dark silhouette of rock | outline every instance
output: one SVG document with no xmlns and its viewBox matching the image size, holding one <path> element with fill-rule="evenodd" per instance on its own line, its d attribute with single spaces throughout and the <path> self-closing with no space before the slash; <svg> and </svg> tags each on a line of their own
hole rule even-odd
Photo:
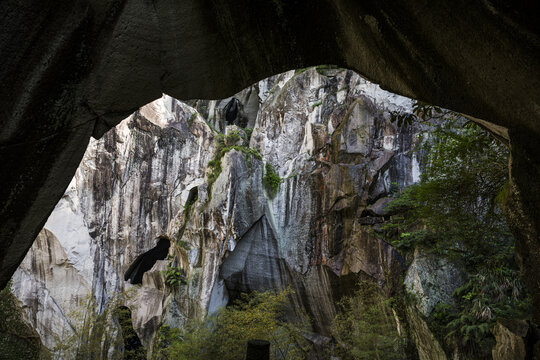
<svg viewBox="0 0 540 360">
<path fill-rule="evenodd" d="M 227 125 L 235 124 L 234 123 L 238 115 L 239 105 L 239 103 L 238 99 L 234 98 L 228 102 L 224 108 L 225 118 L 226 122 L 226 126 Z"/>
<path fill-rule="evenodd" d="M 531 1 L 432 2 L 427 8 L 423 2 L 315 0 L 307 7 L 303 2 L 230 0 L 205 2 L 193 1 L 170 2 L 110 1 L 7 0 L 0 3 L 0 47 L 2 54 L 0 101 L 2 112 L 0 131 L 0 219 L 0 287 L 6 284 L 22 260 L 73 176 L 91 136 L 98 138 L 140 106 L 166 93 L 181 99 L 225 97 L 264 77 L 290 69 L 319 64 L 333 64 L 355 70 L 388 90 L 467 114 L 511 143 L 512 157 L 508 215 L 516 241 L 516 251 L 525 283 L 533 296 L 535 321 L 540 322 L 540 278 L 535 274 L 540 265 L 540 190 L 540 146 L 540 114 L 538 110 L 540 55 L 540 34 L 537 5 Z"/>
<path fill-rule="evenodd" d="M 170 245 L 170 241 L 167 237 L 161 236 L 158 238 L 158 242 L 156 246 L 150 250 L 138 256 L 126 272 L 124 277 L 125 281 L 128 281 L 132 284 L 141 284 L 144 273 L 152 268 L 156 261 L 160 260 L 164 260 L 167 256 Z"/>
</svg>

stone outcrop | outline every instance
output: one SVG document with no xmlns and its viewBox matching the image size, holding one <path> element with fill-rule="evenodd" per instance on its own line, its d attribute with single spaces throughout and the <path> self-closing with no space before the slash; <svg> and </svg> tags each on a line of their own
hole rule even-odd
<svg viewBox="0 0 540 360">
<path fill-rule="evenodd" d="M 327 1 L 317 0 L 306 6 L 302 2 L 227 0 L 175 2 L 146 2 L 138 0 L 83 1 L 63 2 L 59 1 L 7 0 L 0 5 L 2 54 L 0 104 L 3 113 L 0 134 L 0 184 L 0 219 L 0 286 L 4 286 L 22 260 L 73 176 L 83 155 L 90 136 L 98 137 L 136 109 L 166 93 L 181 99 L 224 97 L 267 76 L 293 68 L 324 63 L 332 63 L 353 69 L 390 90 L 487 120 L 487 126 L 505 135 L 507 127 L 513 145 L 515 197 L 513 209 L 518 254 L 522 260 L 526 280 L 539 310 L 540 289 L 532 274 L 540 262 L 539 221 L 532 214 L 538 213 L 538 188 L 528 186 L 538 178 L 536 154 L 540 128 L 538 109 L 539 32 L 535 4 L 531 2 L 504 3 L 499 1 L 469 2 L 441 1 L 427 6 L 423 3 L 337 0 Z"/>
<path fill-rule="evenodd" d="M 419 360 L 447 360 L 448 358 L 438 340 L 437 340 L 419 311 L 415 308 L 409 306 L 407 309 L 407 314 L 408 322 L 410 327 L 411 335 L 414 340 L 418 354 Z"/>
<path fill-rule="evenodd" d="M 465 274 L 446 260 L 425 254 L 416 249 L 414 258 L 407 271 L 404 282 L 406 291 L 413 293 L 416 299 L 416 308 L 423 316 L 428 317 L 434 308 L 438 303 L 453 304 L 454 302 L 452 295 L 455 290 L 465 282 Z"/>
<path fill-rule="evenodd" d="M 68 255 L 56 236 L 49 230 L 45 229 L 41 231 L 25 259 L 14 276 L 12 290 L 21 303 L 26 318 L 33 328 L 37 330 L 44 345 L 51 349 L 55 347 L 59 338 L 66 338 L 75 331 L 73 318 L 77 310 L 84 309 L 91 289 L 91 278 L 87 277 L 75 267 L 72 261 L 83 260 L 89 254 L 85 253 L 72 253 Z"/>
<path fill-rule="evenodd" d="M 465 274 L 446 259 L 438 258 L 433 255 L 427 254 L 418 249 L 414 252 L 414 257 L 406 272 L 404 282 L 405 291 L 411 295 L 414 300 L 405 306 L 410 332 L 416 346 L 420 360 L 438 359 L 443 360 L 450 358 L 457 359 L 461 358 L 457 349 L 453 348 L 453 357 L 448 357 L 440 343 L 429 327 L 426 321 L 438 303 L 454 305 L 453 292 L 465 282 Z"/>
<path fill-rule="evenodd" d="M 520 320 L 503 320 L 498 322 L 491 330 L 496 340 L 496 344 L 492 351 L 493 360 L 523 360 L 527 358 L 527 341 L 526 337 L 529 331 L 529 325 L 526 321 Z"/>
</svg>

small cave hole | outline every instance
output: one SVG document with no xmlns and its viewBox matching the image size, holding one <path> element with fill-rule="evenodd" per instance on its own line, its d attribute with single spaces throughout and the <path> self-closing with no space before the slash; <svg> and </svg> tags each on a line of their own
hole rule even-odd
<svg viewBox="0 0 540 360">
<path fill-rule="evenodd" d="M 159 236 L 156 246 L 148 251 L 138 256 L 126 272 L 124 277 L 125 281 L 128 281 L 132 284 L 142 284 L 142 280 L 144 273 L 151 269 L 158 260 L 163 260 L 167 257 L 170 245 L 170 239 L 166 236 Z"/>
<path fill-rule="evenodd" d="M 196 185 L 189 190 L 189 193 L 186 201 L 185 206 L 190 206 L 194 204 L 198 199 L 198 188 Z"/>
</svg>

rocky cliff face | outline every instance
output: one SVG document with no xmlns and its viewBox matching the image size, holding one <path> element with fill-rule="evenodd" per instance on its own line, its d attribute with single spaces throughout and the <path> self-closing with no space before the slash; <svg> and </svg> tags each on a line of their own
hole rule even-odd
<svg viewBox="0 0 540 360">
<path fill-rule="evenodd" d="M 91 142 L 72 182 L 14 277 L 13 291 L 22 302 L 28 318 L 42 336 L 46 345 L 52 347 L 56 344 L 55 336 L 66 337 L 74 330 L 70 324 L 72 314 L 86 305 L 89 296 L 95 298 L 98 312 L 103 311 L 109 301 L 131 287 L 123 278 L 124 272 L 137 255 L 153 247 L 157 235 L 166 234 L 169 224 L 181 210 L 190 188 L 204 182 L 204 170 L 211 156 L 212 134 L 204 122 L 192 109 L 169 97 L 164 97 L 142 108 L 99 141 Z M 135 318 L 144 320 L 138 325 L 141 329 L 156 316 L 161 316 L 160 308 L 149 302 L 157 296 L 162 300 L 162 293 L 151 294 L 139 289 L 132 297 L 146 299 L 140 303 L 154 308 L 142 310 L 144 314 L 135 313 Z"/>
<path fill-rule="evenodd" d="M 335 302 L 353 287 L 358 278 L 370 278 L 389 294 L 393 292 L 406 266 L 398 253 L 377 235 L 386 216 L 384 208 L 387 198 L 396 186 L 406 186 L 418 180 L 421 165 L 414 148 L 418 127 L 398 128 L 388 120 L 388 110 L 410 110 L 411 101 L 384 91 L 350 71 L 322 67 L 287 73 L 262 81 L 232 98 L 220 101 L 192 101 L 194 108 L 166 96 L 142 108 L 98 141 L 91 142 L 72 182 L 14 277 L 13 291 L 22 303 L 26 317 L 41 335 L 46 346 L 53 348 L 58 338 L 75 331 L 71 313 L 84 307 L 89 296 L 95 299 L 97 312 L 102 311 L 122 293 L 122 303 L 131 309 L 134 328 L 150 352 L 156 332 L 162 324 L 180 327 L 190 318 L 222 306 L 242 292 L 290 286 L 295 292 L 293 302 L 295 310 L 306 310 L 313 319 L 315 332 L 325 335 L 336 310 Z M 155 237 L 165 233 L 174 239 L 168 259 L 159 261 L 144 275 L 142 285 L 133 286 L 124 281 L 123 274 L 136 257 L 155 245 Z M 169 267 L 183 269 L 187 283 L 170 288 L 164 275 Z M 263 183 L 269 173 L 269 163 L 282 180 L 275 192 Z M 249 132 L 237 126 L 246 126 L 253 129 L 249 139 Z"/>
</svg>

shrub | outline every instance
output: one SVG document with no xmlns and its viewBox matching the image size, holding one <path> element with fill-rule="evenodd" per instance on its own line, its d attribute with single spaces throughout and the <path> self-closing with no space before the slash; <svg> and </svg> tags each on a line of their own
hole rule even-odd
<svg viewBox="0 0 540 360">
<path fill-rule="evenodd" d="M 204 320 L 193 320 L 179 333 L 177 337 L 172 339 L 170 347 L 167 349 L 170 359 L 202 360 L 211 359 L 229 360 L 244 359 L 246 350 L 247 341 L 251 339 L 268 340 L 271 344 L 271 359 L 302 359 L 306 357 L 308 344 L 301 334 L 308 328 L 305 320 L 294 323 L 290 323 L 285 320 L 285 311 L 290 291 L 286 290 L 279 293 L 269 292 L 255 292 L 249 295 L 245 295 L 233 305 L 219 310 L 214 314 L 209 316 Z"/>
<path fill-rule="evenodd" d="M 220 174 L 222 170 L 221 161 L 224 155 L 231 150 L 236 150 L 241 152 L 245 155 L 248 166 L 250 166 L 252 157 L 262 161 L 262 157 L 258 151 L 247 146 L 233 145 L 240 137 L 239 132 L 235 131 L 225 137 L 223 134 L 218 134 L 216 138 L 216 152 L 214 157 L 208 164 L 209 171 L 207 177 L 209 193 L 211 193 L 211 189 L 213 184 Z"/>
<path fill-rule="evenodd" d="M 167 269 L 163 271 L 164 274 L 166 279 L 165 281 L 168 286 L 172 288 L 173 288 L 179 285 L 183 285 L 187 284 L 187 282 L 184 270 L 180 267 L 174 266 L 172 262 L 171 262 L 167 265 Z"/>
<path fill-rule="evenodd" d="M 282 181 L 281 177 L 276 173 L 273 167 L 270 163 L 266 163 L 265 168 L 265 174 L 263 178 L 263 184 L 267 192 L 271 198 L 275 197 L 279 189 L 279 187 Z"/>
<path fill-rule="evenodd" d="M 393 245 L 402 251 L 410 254 L 416 248 L 447 259 L 464 270 L 467 282 L 454 293 L 454 305 L 441 304 L 428 319 L 428 323 L 446 349 L 457 345 L 461 353 L 472 358 L 488 358 L 494 341 L 490 329 L 498 318 L 527 318 L 530 313 L 530 300 L 524 287 L 519 278 L 519 271 L 514 259 L 514 240 L 507 226 L 502 207 L 507 191 L 508 177 L 508 149 L 486 131 L 473 123 L 466 122 L 456 115 L 430 133 L 429 141 L 425 141 L 422 147 L 427 153 L 425 167 L 420 182 L 401 191 L 386 208 L 393 213 L 391 224 L 385 227 Z M 425 105 L 418 105 L 415 110 L 416 116 L 439 114 L 446 111 L 439 109 L 430 109 Z"/>
<path fill-rule="evenodd" d="M 345 297 L 339 302 L 340 310 L 334 319 L 331 329 L 331 333 L 336 343 L 333 354 L 344 359 L 406 359 L 406 354 L 405 350 L 407 341 L 406 337 L 398 333 L 396 321 L 390 305 L 390 300 L 385 298 L 379 292 L 376 285 L 366 282 L 361 282 L 357 291 L 351 296 Z"/>
</svg>

